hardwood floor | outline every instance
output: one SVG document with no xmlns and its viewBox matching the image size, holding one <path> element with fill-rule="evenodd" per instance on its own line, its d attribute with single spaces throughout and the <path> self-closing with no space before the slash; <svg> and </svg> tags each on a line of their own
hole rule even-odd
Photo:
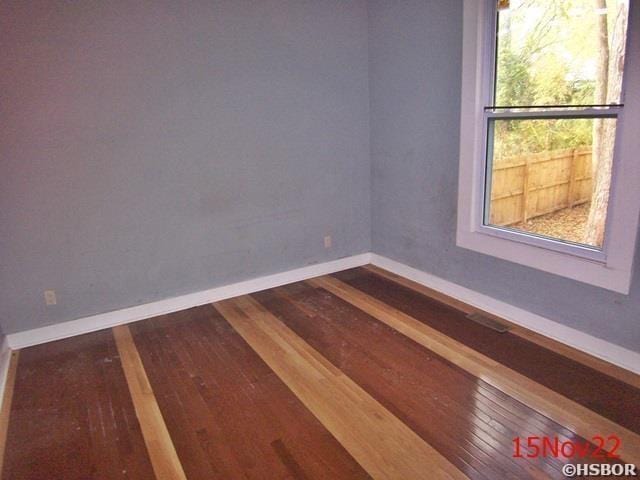
<svg viewBox="0 0 640 480">
<path fill-rule="evenodd" d="M 336 279 L 321 278 L 312 280 L 311 283 L 325 288 L 369 313 L 376 318 L 444 357 L 456 365 L 559 423 L 564 425 L 586 438 L 592 438 L 605 432 L 616 435 L 625 444 L 619 448 L 631 462 L 640 463 L 640 436 L 544 386 L 533 381 L 502 364 L 463 344 L 379 300 L 345 284 Z"/>
<path fill-rule="evenodd" d="M 133 339 L 127 326 L 117 326 L 113 331 L 124 372 L 129 388 L 137 417 L 138 417 L 147 449 L 156 477 L 160 480 L 182 480 L 186 478 L 181 464 L 176 453 L 171 437 L 166 427 L 152 388 L 150 384 Z"/>
<path fill-rule="evenodd" d="M 154 475 L 111 331 L 106 330 L 20 350 L 4 456 L 3 479 L 58 479 L 62 480 L 99 479 L 155 479 Z"/>
<path fill-rule="evenodd" d="M 429 466 L 430 474 L 434 479 L 449 478 L 462 479 L 463 475 L 430 445 L 420 439 L 418 435 L 394 416 L 340 370 L 336 368 L 252 298 L 242 297 L 218 303 L 217 308 L 242 336 L 355 458 L 374 478 L 419 478 L 424 472 L 425 466 Z"/>
<path fill-rule="evenodd" d="M 186 474 L 190 479 L 271 478 L 370 478 L 367 474 L 252 349 L 221 315 L 210 305 L 134 324 L 130 327 L 154 392 Z"/>
<path fill-rule="evenodd" d="M 638 377 L 517 329 L 501 334 L 464 318 L 469 308 L 375 269 L 359 268 L 98 332 L 15 351 L 0 415 L 0 446 L 2 479 L 289 479 L 423 479 L 487 479 L 564 478 L 561 469 L 565 463 L 602 463 L 608 460 L 555 458 L 551 455 L 527 458 L 526 437 L 543 436 L 586 445 L 588 453 L 597 451 L 593 435 L 617 435 L 621 441 L 619 462 L 640 464 L 640 384 Z M 514 457 L 514 438 L 522 439 L 524 456 Z"/>
<path fill-rule="evenodd" d="M 386 326 L 333 295 L 308 287 L 295 285 L 255 296 L 297 334 L 374 397 L 471 478 L 524 478 L 528 471 L 539 473 L 559 470 L 559 463 L 549 465 L 544 459 L 538 462 L 518 462 L 513 460 L 511 438 L 539 434 L 570 436 L 572 434 L 508 397 L 437 355 Z"/>
<path fill-rule="evenodd" d="M 502 334 L 473 322 L 469 322 L 462 313 L 448 306 L 433 300 L 381 276 L 364 269 L 358 269 L 337 273 L 334 277 L 432 327 L 450 337 L 508 367 L 621 425 L 640 434 L 640 398 L 638 389 L 622 381 L 595 370 L 510 332 Z M 602 388 L 596 389 L 591 386 L 594 382 Z M 565 374 L 570 371 L 571 377 Z"/>
</svg>

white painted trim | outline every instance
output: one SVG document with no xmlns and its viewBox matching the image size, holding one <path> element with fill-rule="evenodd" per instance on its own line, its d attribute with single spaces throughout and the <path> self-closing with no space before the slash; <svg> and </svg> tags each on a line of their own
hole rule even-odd
<svg viewBox="0 0 640 480">
<path fill-rule="evenodd" d="M 3 390 L 12 350 L 57 340 L 158 316 L 221 300 L 255 292 L 364 265 L 370 263 L 438 291 L 526 328 L 636 373 L 640 374 L 640 354 L 566 326 L 546 318 L 390 259 L 373 253 L 364 253 L 358 255 L 318 264 L 163 300 L 53 325 L 11 334 L 5 338 L 0 349 L 0 388 Z"/>
<path fill-rule="evenodd" d="M 7 335 L 8 346 L 12 349 L 17 349 L 108 328 L 186 309 L 295 282 L 363 265 L 370 263 L 371 254 L 369 252 L 319 264 L 311 265 L 296 269 L 180 296 L 114 311 L 43 327 Z"/>
<path fill-rule="evenodd" d="M 563 246 L 564 252 L 558 251 L 559 243 L 504 231 L 497 236 L 493 229 L 481 228 L 484 182 L 485 123 L 483 109 L 490 83 L 490 54 L 492 50 L 487 28 L 494 2 L 473 0 L 464 0 L 460 146 L 460 157 L 458 191 L 458 220 L 456 242 L 458 246 L 620 293 L 628 295 L 633 271 L 633 262 L 640 211 L 640 164 L 637 160 L 637 153 L 640 149 L 640 137 L 634 133 L 640 128 L 640 61 L 636 61 L 640 56 L 640 7 L 630 4 L 629 39 L 626 53 L 624 107 L 618 118 L 615 162 L 612 183 L 603 261 L 582 258 L 583 248 Z"/>
<path fill-rule="evenodd" d="M 430 274 L 377 254 L 371 254 L 371 260 L 372 264 L 464 302 L 477 308 L 493 314 L 511 322 L 597 357 L 640 375 L 640 353 L 632 351 L 533 313 Z"/>
<path fill-rule="evenodd" d="M 4 394 L 11 358 L 11 348 L 9 347 L 8 338 L 9 337 L 5 336 L 2 341 L 0 348 L 0 408 L 2 408 L 2 403 L 4 399 Z"/>
</svg>

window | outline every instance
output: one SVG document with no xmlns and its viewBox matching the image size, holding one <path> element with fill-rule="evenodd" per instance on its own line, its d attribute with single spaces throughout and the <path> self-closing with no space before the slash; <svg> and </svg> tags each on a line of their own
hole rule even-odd
<svg viewBox="0 0 640 480">
<path fill-rule="evenodd" d="M 640 151 L 637 135 L 629 132 L 640 129 L 639 66 L 638 29 L 630 28 L 630 0 L 465 0 L 464 21 L 459 209 L 457 242 L 460 246 L 620 292 L 628 292 L 640 203 L 640 172 L 633 152 Z"/>
</svg>

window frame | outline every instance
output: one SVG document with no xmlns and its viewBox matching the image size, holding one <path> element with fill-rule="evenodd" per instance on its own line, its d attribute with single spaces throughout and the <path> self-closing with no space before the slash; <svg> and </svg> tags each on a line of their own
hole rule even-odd
<svg viewBox="0 0 640 480">
<path fill-rule="evenodd" d="M 617 109 L 612 113 L 617 119 L 616 139 L 613 170 L 604 244 L 601 250 L 537 236 L 524 232 L 485 225 L 483 219 L 486 194 L 485 176 L 487 166 L 488 116 L 484 106 L 492 104 L 496 26 L 496 0 L 464 0 L 463 13 L 463 42 L 458 219 L 456 242 L 458 246 L 565 277 L 625 294 L 629 292 L 640 209 L 640 161 L 634 161 L 634 152 L 640 152 L 640 137 L 631 133 L 640 130 L 640 10 L 630 3 L 623 96 L 625 107 Z M 595 113 L 599 116 L 603 111 L 577 110 L 574 115 L 585 117 Z M 548 114 L 554 118 L 558 117 L 558 111 Z M 538 111 L 536 117 L 545 115 Z"/>
</svg>

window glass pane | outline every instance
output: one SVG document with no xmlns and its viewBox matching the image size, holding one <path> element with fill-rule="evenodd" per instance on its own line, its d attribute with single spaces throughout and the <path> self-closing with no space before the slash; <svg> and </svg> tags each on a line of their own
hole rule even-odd
<svg viewBox="0 0 640 480">
<path fill-rule="evenodd" d="M 489 121 L 489 139 L 485 217 L 485 224 L 543 236 L 563 241 L 601 248 L 603 243 L 611 177 L 616 118 L 587 118 L 565 119 L 494 119 Z"/>
<path fill-rule="evenodd" d="M 626 40 L 629 0 L 510 0 L 507 8 L 501 8 L 498 12 L 498 33 L 496 63 L 495 104 L 500 106 L 521 105 L 574 105 L 619 103 L 621 94 L 622 70 Z"/>
</svg>

